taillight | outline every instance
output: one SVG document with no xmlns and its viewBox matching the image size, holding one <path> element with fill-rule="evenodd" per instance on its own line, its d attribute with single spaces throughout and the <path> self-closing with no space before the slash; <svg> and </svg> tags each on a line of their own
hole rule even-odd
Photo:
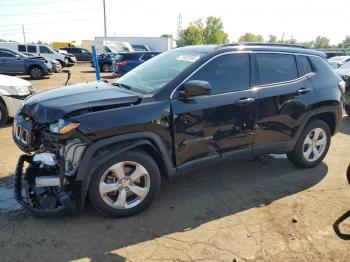
<svg viewBox="0 0 350 262">
<path fill-rule="evenodd" d="M 339 89 L 340 89 L 342 93 L 345 93 L 346 89 L 346 83 L 344 81 L 340 81 L 338 85 L 339 85 Z"/>
<path fill-rule="evenodd" d="M 122 61 L 124 62 L 117 63 L 117 66 L 122 67 L 126 66 L 128 63 L 127 61 Z"/>
</svg>

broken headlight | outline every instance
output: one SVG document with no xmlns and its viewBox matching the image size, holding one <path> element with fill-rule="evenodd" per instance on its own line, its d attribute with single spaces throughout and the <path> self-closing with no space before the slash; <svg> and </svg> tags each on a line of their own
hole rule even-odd
<svg viewBox="0 0 350 262">
<path fill-rule="evenodd" d="M 51 133 L 59 134 L 63 135 L 68 133 L 76 129 L 79 125 L 79 123 L 70 122 L 70 121 L 62 119 L 59 119 L 57 122 L 50 124 L 49 128 Z"/>
</svg>

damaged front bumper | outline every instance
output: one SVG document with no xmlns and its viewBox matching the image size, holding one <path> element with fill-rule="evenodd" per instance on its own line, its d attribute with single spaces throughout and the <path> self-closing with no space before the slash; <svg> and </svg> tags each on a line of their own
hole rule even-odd
<svg viewBox="0 0 350 262">
<path fill-rule="evenodd" d="M 49 169 L 44 168 L 42 163 L 33 160 L 33 156 L 25 154 L 26 155 L 21 155 L 18 161 L 15 174 L 15 196 L 18 202 L 24 207 L 30 210 L 32 214 L 38 217 L 49 217 L 67 214 L 72 215 L 78 214 L 79 210 L 78 202 L 74 200 L 73 193 L 65 186 L 61 182 L 57 176 L 50 175 L 45 173 Z M 26 163 L 28 166 L 24 173 L 23 170 Z"/>
</svg>

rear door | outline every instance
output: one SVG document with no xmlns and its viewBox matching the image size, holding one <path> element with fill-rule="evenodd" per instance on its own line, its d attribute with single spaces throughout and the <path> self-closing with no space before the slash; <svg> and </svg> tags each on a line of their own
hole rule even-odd
<svg viewBox="0 0 350 262">
<path fill-rule="evenodd" d="M 305 73 L 298 58 L 294 54 L 257 52 L 256 55 L 256 61 L 258 84 L 257 88 L 258 92 L 258 106 L 257 125 L 254 149 L 254 153 L 258 154 L 263 153 L 271 153 L 284 152 L 294 147 L 294 139 L 304 119 L 310 111 L 310 107 L 315 100 L 315 92 L 313 87 L 308 78 L 309 73 Z M 308 62 L 307 57 L 303 56 L 301 59 L 307 58 L 303 62 Z"/>
<path fill-rule="evenodd" d="M 24 73 L 25 71 L 25 63 L 23 58 L 19 57 L 16 56 L 16 53 L 10 52 L 12 51 L 0 50 L 0 72 L 5 73 Z"/>
<path fill-rule="evenodd" d="M 174 140 L 177 165 L 183 165 L 201 159 L 236 154 L 242 156 L 249 156 L 252 152 L 252 146 L 254 139 L 254 129 L 256 117 L 256 92 L 251 88 L 253 85 L 251 79 L 251 62 L 249 53 L 239 53 L 235 54 L 225 54 L 213 59 L 196 72 L 186 81 L 199 80 L 209 82 L 212 87 L 210 95 L 206 95 L 194 97 L 185 100 L 175 96 L 171 103 L 173 115 L 174 131 Z"/>
</svg>

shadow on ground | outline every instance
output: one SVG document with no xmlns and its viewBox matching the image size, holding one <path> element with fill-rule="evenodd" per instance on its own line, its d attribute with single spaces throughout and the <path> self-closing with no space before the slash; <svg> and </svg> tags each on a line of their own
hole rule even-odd
<svg viewBox="0 0 350 262">
<path fill-rule="evenodd" d="M 350 135 L 350 127 L 349 129 L 350 123 L 350 116 L 346 116 L 342 118 L 342 120 L 341 124 L 339 128 L 339 132 L 347 135 Z"/>
<path fill-rule="evenodd" d="M 36 250 L 32 255 L 45 253 L 45 249 L 52 247 L 57 253 L 57 260 L 72 260 L 86 257 L 98 261 L 108 259 L 120 261 L 124 259 L 109 252 L 120 248 L 147 241 L 169 234 L 191 230 L 203 224 L 253 208 L 257 208 L 267 205 L 277 200 L 304 190 L 313 186 L 321 181 L 328 172 L 328 167 L 323 163 L 312 169 L 304 170 L 295 168 L 285 157 L 264 156 L 256 159 L 220 163 L 214 166 L 198 169 L 176 178 L 172 181 L 163 183 L 161 192 L 158 198 L 152 206 L 144 212 L 136 216 L 122 219 L 115 219 L 107 218 L 95 212 L 88 206 L 78 218 L 36 219 L 30 216 L 10 220 L 15 231 L 7 240 L 5 236 L 0 237 L 0 243 L 7 243 L 9 249 L 12 241 L 18 245 L 23 244 L 23 248 L 30 250 Z M 46 243 L 40 246 L 36 243 Z"/>
</svg>

